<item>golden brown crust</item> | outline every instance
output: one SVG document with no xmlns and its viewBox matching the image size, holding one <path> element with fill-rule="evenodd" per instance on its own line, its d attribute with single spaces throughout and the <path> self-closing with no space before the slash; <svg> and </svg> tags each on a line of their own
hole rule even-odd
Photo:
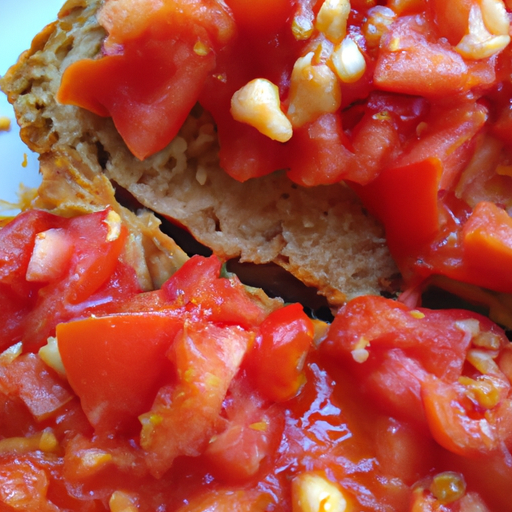
<svg viewBox="0 0 512 512">
<path fill-rule="evenodd" d="M 38 194 L 32 203 L 32 207 L 46 210 L 52 213 L 66 217 L 90 213 L 103 209 L 107 205 L 112 206 L 130 231 L 123 258 L 136 270 L 141 287 L 145 290 L 158 288 L 189 258 L 174 242 L 160 230 L 160 221 L 148 210 L 142 209 L 135 213 L 120 205 L 115 198 L 115 192 L 109 180 L 102 174 L 93 174 L 77 157 L 77 153 L 65 154 L 55 153 L 42 154 L 40 167 L 43 178 Z"/>
</svg>

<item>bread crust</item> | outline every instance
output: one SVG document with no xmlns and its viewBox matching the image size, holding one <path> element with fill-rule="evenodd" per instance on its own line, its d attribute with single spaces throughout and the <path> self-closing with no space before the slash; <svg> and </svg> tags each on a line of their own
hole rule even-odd
<svg viewBox="0 0 512 512">
<path fill-rule="evenodd" d="M 101 0 L 70 0 L 63 7 L 56 22 L 46 27 L 35 39 L 31 47 L 0 81 L 0 85 L 14 106 L 23 139 L 30 148 L 40 154 L 47 171 L 55 167 L 57 160 L 73 162 L 74 172 L 108 177 L 114 185 L 126 189 L 144 206 L 187 228 L 198 241 L 212 249 L 222 259 L 238 258 L 242 261 L 260 264 L 274 262 L 286 269 L 306 284 L 315 287 L 335 308 L 356 295 L 382 293 L 397 274 L 397 269 L 388 251 L 382 226 L 366 212 L 356 195 L 343 184 L 306 188 L 294 185 L 282 171 L 240 183 L 228 176 L 219 166 L 217 139 L 213 122 L 206 112 L 193 111 L 175 139 L 163 150 L 143 161 L 136 159 L 126 147 L 109 118 L 103 118 L 77 107 L 55 103 L 55 97 L 63 70 L 71 63 L 79 59 L 97 57 L 106 34 L 95 18 Z"/>
</svg>

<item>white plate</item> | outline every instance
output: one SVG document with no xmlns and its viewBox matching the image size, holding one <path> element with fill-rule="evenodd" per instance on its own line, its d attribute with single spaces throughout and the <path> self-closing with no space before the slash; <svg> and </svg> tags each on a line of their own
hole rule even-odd
<svg viewBox="0 0 512 512">
<path fill-rule="evenodd" d="M 33 37 L 47 24 L 55 20 L 59 10 L 65 0 L 0 0 L 0 75 L 4 74 L 11 65 L 15 63 L 22 52 L 29 48 Z M 39 180 L 37 156 L 29 151 L 19 137 L 19 130 L 15 120 L 13 109 L 7 101 L 5 94 L 0 92 L 0 116 L 7 117 L 11 120 L 11 128 L 9 132 L 0 132 L 0 199 L 11 202 L 16 202 L 20 183 L 30 187 L 38 186 Z M 26 166 L 23 165 L 26 156 Z"/>
</svg>

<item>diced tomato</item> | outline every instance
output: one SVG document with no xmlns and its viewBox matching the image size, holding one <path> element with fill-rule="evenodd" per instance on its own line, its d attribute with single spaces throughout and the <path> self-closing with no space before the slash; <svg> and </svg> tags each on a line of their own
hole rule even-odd
<svg viewBox="0 0 512 512">
<path fill-rule="evenodd" d="M 287 90 L 286 79 L 283 69 L 290 73 L 295 59 L 304 44 L 295 40 L 290 30 L 283 30 L 276 39 L 272 34 L 267 38 L 251 38 L 246 34 L 236 39 L 235 43 L 218 54 L 216 73 L 209 77 L 199 98 L 200 103 L 213 117 L 216 123 L 220 146 L 219 157 L 221 166 L 229 175 L 242 182 L 254 177 L 260 177 L 288 167 L 286 146 L 265 136 L 252 127 L 234 120 L 230 113 L 231 99 L 234 93 L 254 78 L 265 78 L 279 87 L 282 94 Z M 273 59 L 266 58 L 267 52 L 272 52 Z"/>
<path fill-rule="evenodd" d="M 356 190 L 368 207 L 384 225 L 388 244 L 393 255 L 400 261 L 400 256 L 414 254 L 433 238 L 439 231 L 438 193 L 442 170 L 441 163 L 437 158 L 431 158 L 424 161 L 399 167 L 385 169 L 377 178 L 365 187 L 357 187 Z"/>
<path fill-rule="evenodd" d="M 101 512 L 126 510 L 229 511 L 255 512 L 330 508 L 328 488 L 347 501 L 347 510 L 477 512 L 509 510 L 512 438 L 512 350 L 503 330 L 479 315 L 460 310 L 432 311 L 377 297 L 358 297 L 340 309 L 324 341 L 313 345 L 313 326 L 298 304 L 270 312 L 253 300 L 236 277 L 222 277 L 219 259 L 192 257 L 160 290 L 141 294 L 135 271 L 123 261 L 126 231 L 110 208 L 91 215 L 64 220 L 39 211 L 23 214 L 0 231 L 0 350 L 22 340 L 24 354 L 3 354 L 0 372 L 0 510 Z M 297 59 L 312 51 L 314 63 L 326 63 L 334 70 L 332 51 L 336 45 L 323 33 L 317 15 L 340 4 L 315 0 L 225 0 L 119 0 L 103 2 L 97 19 L 108 34 L 95 61 L 73 62 L 64 73 L 59 98 L 112 118 L 129 149 L 142 160 L 167 145 L 197 101 L 214 118 L 220 145 L 220 166 L 242 182 L 281 170 L 302 187 L 350 180 L 370 211 L 384 224 L 388 243 L 407 285 L 419 289 L 429 276 L 438 275 L 512 293 L 511 151 L 511 45 L 500 53 L 479 59 L 464 58 L 454 46 L 476 29 L 469 13 L 482 14 L 479 37 L 509 23 L 511 1 L 431 0 L 351 1 L 346 33 L 357 45 L 366 66 L 359 81 L 337 83 L 343 95 L 337 112 L 319 112 L 286 143 L 274 142 L 250 126 L 235 121 L 229 112 L 232 95 L 253 78 L 266 78 L 278 87 L 281 110 L 287 114 L 292 69 Z M 55 333 L 70 386 L 43 362 L 34 352 Z M 311 506 L 298 502 L 298 495 L 313 499 Z M 43 432 L 52 442 L 38 444 Z"/>
<path fill-rule="evenodd" d="M 341 309 L 334 321 L 327 340 L 322 344 L 322 349 L 331 355 L 342 359 L 355 374 L 368 391 L 390 413 L 424 425 L 426 420 L 421 398 L 422 388 L 430 374 L 448 382 L 454 382 L 462 373 L 471 337 L 462 327 L 468 318 L 477 320 L 482 329 L 490 329 L 503 342 L 504 334 L 491 327 L 486 319 L 462 310 L 443 311 L 413 310 L 395 301 L 377 297 L 364 297 L 354 299 Z"/>
<path fill-rule="evenodd" d="M 456 0 L 449 2 L 445 2 L 442 0 L 433 0 L 429 6 L 434 16 L 434 19 L 441 35 L 449 40 L 452 45 L 457 45 L 466 33 L 468 28 L 469 13 L 473 3 L 472 0 Z"/>
<path fill-rule="evenodd" d="M 109 210 L 107 209 L 99 215 L 88 215 L 71 219 L 68 227 L 69 235 L 73 240 L 81 240 L 81 245 L 74 243 L 74 249 L 71 274 L 73 281 L 73 287 L 67 287 L 67 298 L 73 304 L 86 300 L 108 280 L 116 267 L 127 236 L 127 229 L 122 225 L 110 227 Z M 114 223 L 120 223 L 120 219 L 114 219 Z M 110 233 L 112 229 L 120 232 Z"/>
<path fill-rule="evenodd" d="M 64 380 L 58 376 L 54 370 L 50 368 L 35 354 L 23 354 L 10 363 L 4 366 L 0 366 L 0 389 L 9 396 L 18 397 L 27 407 L 36 420 L 41 421 L 51 416 L 55 416 L 60 409 L 73 398 L 73 394 Z"/>
<path fill-rule="evenodd" d="M 48 336 L 52 336 L 57 323 L 79 317 L 86 310 L 93 309 L 97 312 L 111 308 L 117 300 L 125 300 L 130 296 L 140 291 L 135 271 L 118 259 L 124 247 L 128 231 L 118 216 L 108 207 L 106 210 L 65 220 L 63 236 L 68 238 L 73 247 L 73 254 L 67 270 L 62 276 L 50 281 L 39 287 L 34 299 L 35 303 L 30 312 L 23 320 L 23 341 L 35 349 L 44 344 Z"/>
<path fill-rule="evenodd" d="M 512 418 L 512 403 L 511 399 L 505 399 L 493 408 L 479 410 L 469 401 L 467 392 L 462 384 L 454 383 L 446 383 L 430 376 L 422 385 L 422 397 L 430 430 L 433 436 L 440 445 L 453 452 L 465 456 L 474 457 L 495 452 L 502 449 L 505 443 L 509 444 L 512 439 L 512 429 L 506 426 Z"/>
<path fill-rule="evenodd" d="M 373 424 L 375 444 L 380 466 L 386 474 L 391 474 L 401 479 L 405 484 L 413 486 L 435 466 L 436 455 L 438 451 L 434 441 L 409 424 L 387 416 L 379 416 Z"/>
<path fill-rule="evenodd" d="M 189 260 L 163 285 L 162 289 L 170 301 L 176 301 L 176 305 L 200 310 L 209 321 L 240 325 L 247 328 L 259 325 L 266 313 L 251 300 L 237 277 L 226 278 L 220 277 L 221 263 L 219 259 L 214 256 L 207 258 L 199 256 L 194 256 Z"/>
<path fill-rule="evenodd" d="M 36 510 L 42 512 L 59 512 L 60 508 L 47 499 L 48 491 L 50 483 L 50 471 L 45 469 L 39 465 L 30 460 L 22 461 L 17 460 L 15 456 L 7 456 L 3 455 L 0 459 L 0 502 L 4 510 L 13 510 L 23 512 L 27 512 Z"/>
<path fill-rule="evenodd" d="M 127 235 L 126 227 L 122 225 L 119 217 L 109 208 L 103 211 L 67 219 L 41 211 L 29 211 L 20 215 L 0 231 L 0 250 L 4 263 L 0 272 L 0 299 L 2 303 L 2 313 L 5 317 L 5 327 L 0 335 L 1 345 L 5 347 L 21 340 L 35 350 L 44 344 L 49 336 L 53 335 L 56 323 L 78 317 L 86 311 L 93 312 L 108 311 L 118 303 L 141 291 L 134 269 L 119 260 Z"/>
<path fill-rule="evenodd" d="M 224 482 L 233 483 L 248 481 L 272 466 L 281 437 L 284 424 L 279 410 L 262 402 L 251 390 L 242 384 L 236 383 L 231 388 L 225 403 L 225 413 L 227 417 L 227 424 L 225 428 L 211 439 L 204 454 L 213 469 L 214 474 Z"/>
<path fill-rule="evenodd" d="M 0 282 L 5 285 L 9 285 L 14 292 L 26 296 L 34 287 L 26 282 L 25 277 L 37 234 L 64 224 L 64 219 L 39 210 L 30 210 L 18 216 L 4 227 L 0 231 L 1 240 L 0 249 Z"/>
<path fill-rule="evenodd" d="M 187 502 L 188 503 L 178 509 L 178 512 L 202 512 L 206 510 L 215 510 L 215 512 L 230 512 L 234 510 L 238 512 L 264 512 L 274 501 L 269 493 L 263 490 L 253 489 L 240 489 L 234 491 L 221 489 L 204 493 Z"/>
<path fill-rule="evenodd" d="M 375 85 L 379 88 L 392 91 L 429 97 L 453 93 L 462 90 L 466 84 L 468 73 L 468 68 L 463 59 L 448 43 L 433 42 L 428 20 L 417 15 L 400 18 L 383 38 L 374 74 Z"/>
<path fill-rule="evenodd" d="M 481 202 L 476 207 L 463 228 L 463 240 L 465 255 L 468 264 L 473 271 L 479 275 L 482 285 L 485 283 L 493 289 L 507 291 L 512 289 L 512 276 L 509 271 L 512 263 L 512 219 L 508 213 L 493 203 Z M 489 265 L 490 260 L 493 264 Z"/>
<path fill-rule="evenodd" d="M 205 80 L 215 67 L 215 52 L 223 46 L 219 39 L 229 39 L 234 30 L 230 15 L 220 2 L 207 2 L 200 0 L 191 0 L 187 2 L 168 2 L 155 9 L 148 0 L 147 11 L 141 8 L 140 25 L 135 28 L 133 33 L 125 33 L 115 25 L 111 24 L 113 52 L 95 60 L 82 60 L 70 65 L 64 72 L 57 99 L 62 102 L 86 108 L 102 116 L 111 116 L 119 132 L 132 152 L 141 160 L 165 147 L 175 136 L 197 100 Z M 115 16 L 108 3 L 108 13 L 103 16 Z M 223 27 L 223 34 L 215 34 L 219 25 Z"/>
<path fill-rule="evenodd" d="M 420 162 L 428 158 L 438 158 L 442 164 L 442 173 L 439 186 L 440 190 L 451 190 L 464 167 L 468 162 L 472 152 L 467 150 L 472 147 L 475 137 L 483 127 L 487 119 L 488 112 L 486 108 L 478 104 L 471 103 L 448 109 L 444 108 L 442 117 L 439 111 L 433 109 L 424 120 L 418 140 L 413 140 L 405 147 L 402 155 L 395 161 L 394 165 L 401 166 L 416 162 Z"/>
<path fill-rule="evenodd" d="M 13 291 L 11 287 L 0 283 L 0 323 L 3 327 L 0 331 L 0 351 L 16 343 L 23 337 L 24 330 L 23 325 L 23 320 L 29 313 L 34 302 L 34 300 L 28 297 L 20 297 Z"/>
<path fill-rule="evenodd" d="M 132 427 L 138 415 L 149 410 L 159 388 L 164 384 L 173 380 L 172 369 L 165 355 L 182 326 L 182 320 L 170 314 L 156 313 L 132 313 L 89 318 L 82 320 L 59 324 L 56 331 L 59 349 L 69 383 L 81 400 L 83 410 L 97 433 L 107 435 L 116 430 Z"/>
<path fill-rule="evenodd" d="M 228 0 L 227 3 L 232 11 L 237 24 L 242 30 L 251 33 L 274 33 L 280 30 L 290 16 L 294 7 L 293 3 L 288 0 L 262 0 L 258 2 L 248 2 L 244 0 Z"/>
<path fill-rule="evenodd" d="M 210 439 L 219 429 L 223 422 L 220 415 L 224 399 L 231 382 L 238 370 L 251 340 L 251 334 L 238 327 L 218 327 L 213 324 L 202 325 L 198 322 L 186 322 L 183 329 L 170 348 L 168 356 L 173 364 L 177 377 L 177 384 L 161 387 L 150 411 L 140 416 L 142 424 L 141 444 L 147 453 L 147 461 L 152 474 L 160 476 L 171 467 L 175 459 L 180 455 L 199 456 L 205 449 Z"/>
<path fill-rule="evenodd" d="M 339 182 L 347 173 L 347 166 L 354 158 L 353 152 L 346 146 L 350 146 L 347 138 L 342 129 L 340 117 L 335 114 L 325 114 L 314 121 L 295 131 L 294 135 L 289 144 L 290 158 L 289 162 L 290 168 L 288 175 L 292 181 L 304 186 L 311 186 L 321 182 L 326 184 Z M 308 147 L 308 152 L 303 150 Z"/>
<path fill-rule="evenodd" d="M 312 322 L 305 314 L 300 304 L 293 304 L 272 312 L 262 323 L 259 328 L 259 334 L 254 345 L 248 355 L 247 362 L 249 372 L 258 389 L 266 398 L 277 402 L 286 401 L 297 394 L 304 382 L 303 366 L 314 336 L 314 328 Z"/>
<path fill-rule="evenodd" d="M 456 196 L 466 202 L 473 210 L 479 202 L 492 202 L 505 208 L 509 208 L 512 204 L 512 176 L 507 174 L 509 167 L 507 155 L 502 141 L 486 133 L 483 133 L 477 137 L 475 151 L 469 163 L 463 171 L 455 189 Z"/>
<path fill-rule="evenodd" d="M 508 105 L 503 105 L 499 112 L 499 116 L 492 128 L 492 132 L 503 141 L 508 144 L 512 143 L 512 102 L 509 102 Z"/>
</svg>

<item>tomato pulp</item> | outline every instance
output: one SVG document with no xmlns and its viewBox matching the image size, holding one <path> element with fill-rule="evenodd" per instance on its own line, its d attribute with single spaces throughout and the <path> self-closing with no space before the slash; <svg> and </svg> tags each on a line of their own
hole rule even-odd
<svg viewBox="0 0 512 512">
<path fill-rule="evenodd" d="M 284 169 L 293 181 L 305 187 L 346 181 L 354 188 L 368 208 L 384 223 L 389 245 L 409 288 L 421 287 L 430 275 L 439 275 L 502 292 L 512 293 L 512 282 L 504 269 L 511 266 L 510 194 L 512 190 L 510 142 L 511 64 L 509 5 L 503 1 L 455 0 L 447 7 L 443 1 L 425 0 L 378 2 L 374 1 L 286 0 L 253 3 L 240 1 L 175 0 L 161 4 L 148 0 L 136 3 L 110 0 L 100 12 L 99 20 L 109 33 L 98 59 L 75 62 L 64 73 L 58 99 L 111 117 L 134 154 L 143 159 L 170 143 L 194 104 L 198 102 L 214 117 L 220 141 L 220 166 L 237 180 L 243 181 Z M 234 97 L 254 80 L 275 85 L 275 99 L 242 100 L 240 117 L 235 116 Z M 479 229 L 478 241 L 469 231 L 485 211 L 492 219 L 492 227 Z M 281 143 L 270 134 L 273 124 L 290 128 L 290 138 Z M 496 257 L 504 264 L 488 265 Z"/>
<path fill-rule="evenodd" d="M 10 293 L 1 298 L 1 309 L 11 316 L 3 329 L 3 351 L 0 355 L 0 505 L 7 510 L 75 511 L 79 512 L 128 510 L 197 512 L 206 510 L 287 511 L 331 510 L 392 511 L 442 510 L 449 512 L 510 510 L 507 485 L 512 476 L 509 461 L 512 444 L 512 349 L 502 330 L 486 318 L 467 311 L 412 309 L 394 300 L 361 296 L 340 309 L 331 327 L 308 318 L 299 304 L 282 305 L 245 288 L 235 276 L 221 276 L 221 262 L 215 257 L 191 257 L 159 290 L 144 292 L 137 288 L 135 274 L 123 265 L 124 228 L 111 209 L 66 220 L 41 211 L 27 211 L 0 230 L 0 243 L 3 253 L 0 284 Z"/>
</svg>

